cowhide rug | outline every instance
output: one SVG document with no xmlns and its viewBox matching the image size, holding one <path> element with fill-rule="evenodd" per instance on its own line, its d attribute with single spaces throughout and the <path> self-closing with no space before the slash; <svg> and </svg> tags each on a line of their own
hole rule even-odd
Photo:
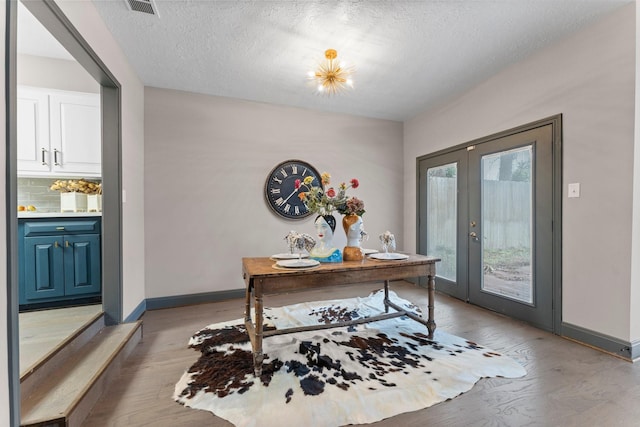
<svg viewBox="0 0 640 427">
<path fill-rule="evenodd" d="M 434 340 L 428 340 L 426 327 L 406 317 L 392 319 L 353 326 L 267 337 L 263 344 L 265 359 L 261 378 L 254 378 L 250 345 L 242 320 L 209 325 L 192 336 L 188 345 L 201 353 L 199 359 L 182 377 L 176 385 L 174 399 L 185 406 L 207 410 L 239 426 L 258 426 L 263 427 L 289 425 L 335 426 L 370 423 L 405 412 L 421 409 L 457 396 L 471 389 L 481 377 L 517 378 L 526 375 L 525 369 L 512 359 L 470 341 L 436 330 Z M 383 291 L 378 291 L 365 298 L 306 303 L 265 310 L 265 319 L 272 327 L 279 328 L 347 320 L 380 313 L 383 306 Z M 417 310 L 415 306 L 391 292 L 389 297 L 398 304 Z"/>
</svg>

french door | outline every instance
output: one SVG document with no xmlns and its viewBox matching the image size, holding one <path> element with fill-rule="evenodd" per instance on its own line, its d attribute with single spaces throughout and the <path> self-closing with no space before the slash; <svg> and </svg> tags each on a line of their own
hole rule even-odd
<svg viewBox="0 0 640 427">
<path fill-rule="evenodd" d="M 442 258 L 437 268 L 436 289 L 460 299 L 528 322 L 546 330 L 554 330 L 554 277 L 553 273 L 554 249 L 553 227 L 554 213 L 554 128 L 551 123 L 483 140 L 475 144 L 444 153 L 419 159 L 419 198 L 418 252 Z"/>
</svg>

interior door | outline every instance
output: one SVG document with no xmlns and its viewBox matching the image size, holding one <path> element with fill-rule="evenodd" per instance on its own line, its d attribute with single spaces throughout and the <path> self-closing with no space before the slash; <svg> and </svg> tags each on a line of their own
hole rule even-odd
<svg viewBox="0 0 640 427">
<path fill-rule="evenodd" d="M 441 258 L 436 283 L 437 290 L 472 303 L 528 322 L 546 330 L 553 330 L 553 175 L 553 126 L 549 124 L 488 140 L 443 154 L 428 157 L 419 161 L 419 252 Z"/>
</svg>

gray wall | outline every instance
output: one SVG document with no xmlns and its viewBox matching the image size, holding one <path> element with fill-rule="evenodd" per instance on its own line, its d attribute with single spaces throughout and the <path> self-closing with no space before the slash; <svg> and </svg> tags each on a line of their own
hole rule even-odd
<svg viewBox="0 0 640 427">
<path fill-rule="evenodd" d="M 278 162 L 293 158 L 307 160 L 321 172 L 330 172 L 333 184 L 359 178 L 360 188 L 348 191 L 365 201 L 364 227 L 373 236 L 367 246 L 379 247 L 377 236 L 388 229 L 400 236 L 402 223 L 402 123 L 319 112 L 154 88 L 145 88 L 145 214 L 147 298 L 244 288 L 241 267 L 241 257 L 266 256 L 287 250 L 283 237 L 292 229 L 314 235 L 313 218 L 295 222 L 281 219 L 271 212 L 264 199 L 263 188 L 267 175 Z M 341 248 L 347 243 L 342 228 L 336 230 L 336 245 Z"/>
<path fill-rule="evenodd" d="M 505 70 L 447 104 L 422 114 L 405 123 L 405 180 L 404 221 L 406 247 L 413 249 L 416 243 L 415 191 L 416 157 L 560 113 L 563 114 L 564 137 L 563 208 L 563 321 L 593 331 L 624 340 L 638 340 L 638 331 L 631 335 L 632 313 L 640 311 L 640 304 L 630 305 L 632 265 L 638 263 L 638 256 L 631 257 L 634 164 L 635 68 L 635 5 L 631 4 L 567 39 Z M 581 183 L 581 197 L 568 199 L 566 185 L 575 182 Z"/>
</svg>

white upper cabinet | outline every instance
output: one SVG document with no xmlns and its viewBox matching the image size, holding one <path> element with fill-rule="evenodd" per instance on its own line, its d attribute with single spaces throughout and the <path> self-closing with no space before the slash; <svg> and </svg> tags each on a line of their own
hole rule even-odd
<svg viewBox="0 0 640 427">
<path fill-rule="evenodd" d="M 101 129 L 100 98 L 99 94 L 59 91 L 35 88 L 18 87 L 18 131 L 18 176 L 68 176 L 97 177 L 101 176 Z"/>
<path fill-rule="evenodd" d="M 53 166 L 55 171 L 62 174 L 80 174 L 84 176 L 101 174 L 101 136 L 100 97 L 96 94 L 89 94 L 57 92 L 49 96 L 50 118 L 50 140 L 53 151 Z"/>
<path fill-rule="evenodd" d="M 18 173 L 27 172 L 50 172 L 51 168 L 49 162 L 49 116 L 48 95 L 44 92 L 35 90 L 18 88 L 17 111 L 17 141 Z"/>
</svg>

